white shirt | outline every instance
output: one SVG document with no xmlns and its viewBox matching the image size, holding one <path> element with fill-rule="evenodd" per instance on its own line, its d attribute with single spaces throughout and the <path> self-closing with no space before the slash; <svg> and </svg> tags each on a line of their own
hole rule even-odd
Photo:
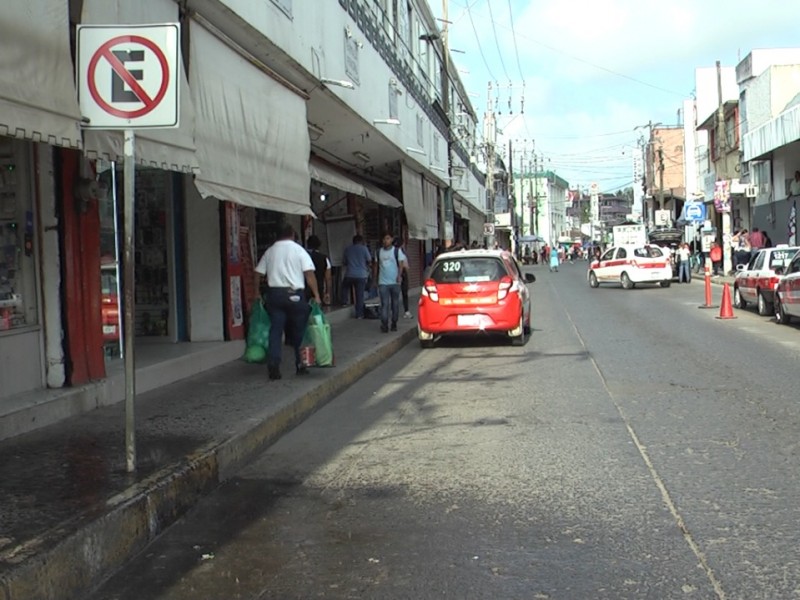
<svg viewBox="0 0 800 600">
<path fill-rule="evenodd" d="M 266 275 L 268 286 L 273 287 L 282 287 L 297 290 L 304 289 L 306 285 L 304 272 L 309 271 L 313 272 L 315 268 L 311 257 L 303 247 L 292 240 L 279 240 L 272 245 L 263 255 L 255 269 L 259 274 Z"/>
</svg>

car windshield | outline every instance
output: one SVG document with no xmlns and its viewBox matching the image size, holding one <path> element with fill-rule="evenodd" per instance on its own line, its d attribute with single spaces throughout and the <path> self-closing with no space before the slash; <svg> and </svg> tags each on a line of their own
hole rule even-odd
<svg viewBox="0 0 800 600">
<path fill-rule="evenodd" d="M 507 274 L 502 262 L 498 259 L 493 257 L 466 257 L 453 256 L 437 261 L 430 276 L 436 283 L 470 283 L 477 282 L 498 281 Z"/>
<path fill-rule="evenodd" d="M 657 246 L 645 246 L 647 247 L 638 248 L 634 250 L 634 256 L 642 258 L 659 258 L 663 256 L 662 250 Z"/>
<path fill-rule="evenodd" d="M 796 247 L 791 247 L 789 248 L 784 248 L 773 250 L 770 255 L 769 268 L 773 270 L 777 267 L 786 267 L 790 262 L 799 249 Z"/>
</svg>

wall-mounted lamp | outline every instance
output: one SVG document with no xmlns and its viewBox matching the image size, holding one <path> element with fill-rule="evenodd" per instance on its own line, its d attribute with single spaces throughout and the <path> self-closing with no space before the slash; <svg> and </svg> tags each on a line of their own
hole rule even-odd
<svg viewBox="0 0 800 600">
<path fill-rule="evenodd" d="M 351 154 L 355 157 L 361 161 L 365 163 L 371 162 L 370 161 L 370 157 L 366 153 L 359 151 L 355 151 Z"/>
<path fill-rule="evenodd" d="M 419 36 L 419 40 L 427 42 L 431 42 L 440 39 L 440 35 L 438 33 L 434 32 L 433 33 L 429 33 L 423 34 Z"/>
<path fill-rule="evenodd" d="M 348 89 L 354 89 L 354 85 L 351 81 L 347 80 L 340 80 L 328 78 L 321 78 L 320 81 L 322 84 L 333 85 L 341 87 Z"/>
<path fill-rule="evenodd" d="M 423 149 L 412 147 L 406 147 L 406 151 L 412 153 L 414 153 L 422 155 L 426 155 L 426 153 Z"/>
<path fill-rule="evenodd" d="M 373 119 L 373 124 L 381 124 L 394 125 L 399 126 L 401 123 L 399 119 L 395 118 L 385 118 L 383 119 Z"/>
</svg>

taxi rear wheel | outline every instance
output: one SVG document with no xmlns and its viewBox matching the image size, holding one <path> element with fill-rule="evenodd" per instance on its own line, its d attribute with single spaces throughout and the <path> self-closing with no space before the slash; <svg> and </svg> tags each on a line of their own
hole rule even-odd
<svg viewBox="0 0 800 600">
<path fill-rule="evenodd" d="M 757 304 L 758 314 L 761 316 L 766 316 L 771 314 L 771 307 L 769 302 L 764 298 L 763 292 L 759 292 L 757 298 Z"/>
<path fill-rule="evenodd" d="M 523 316 L 521 314 L 518 327 L 520 334 L 516 336 L 511 337 L 511 344 L 514 346 L 524 346 L 526 339 L 526 329 Z"/>
<path fill-rule="evenodd" d="M 665 288 L 667 288 L 671 286 L 671 281 L 669 280 L 666 280 L 659 282 L 660 287 Z"/>
<path fill-rule="evenodd" d="M 733 304 L 735 308 L 740 309 L 745 309 L 747 304 L 746 301 L 742 298 L 741 293 L 738 287 L 734 288 L 734 293 Z"/>
<path fill-rule="evenodd" d="M 623 272 L 620 279 L 622 287 L 627 290 L 634 288 L 634 282 L 632 282 L 630 278 L 626 272 Z"/>
<path fill-rule="evenodd" d="M 775 316 L 777 324 L 783 324 L 787 325 L 791 322 L 791 317 L 786 313 L 780 298 L 776 295 L 775 302 Z"/>
</svg>

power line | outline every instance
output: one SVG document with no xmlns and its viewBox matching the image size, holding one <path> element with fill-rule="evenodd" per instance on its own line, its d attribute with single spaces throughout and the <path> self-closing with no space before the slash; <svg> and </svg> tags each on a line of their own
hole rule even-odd
<svg viewBox="0 0 800 600">
<path fill-rule="evenodd" d="M 654 89 L 679 96 L 685 98 L 686 94 L 667 89 L 644 81 L 597 64 L 585 59 L 576 56 L 560 49 L 523 35 L 519 36 L 538 45 L 577 61 L 614 75 Z"/>
<path fill-rule="evenodd" d="M 472 15 L 471 10 L 471 6 L 468 4 L 466 8 L 469 19 L 475 36 L 480 55 L 483 61 L 489 75 L 492 80 L 496 82 L 497 80 L 492 73 L 485 56 L 480 42 L 480 38 L 477 31 Z"/>
<path fill-rule="evenodd" d="M 515 30 L 514 27 L 514 18 L 511 4 L 511 0 L 508 0 L 508 5 L 510 21 L 512 33 L 512 37 L 514 44 L 514 48 L 515 52 L 516 62 L 521 79 L 523 83 L 523 90 L 525 83 L 524 84 L 525 78 L 522 72 L 518 50 Z M 523 93 L 523 103 L 524 101 L 524 91 Z"/>
<path fill-rule="evenodd" d="M 508 75 L 504 62 L 503 58 L 503 54 L 500 48 L 499 39 L 497 35 L 496 27 L 496 23 L 494 18 L 491 6 L 491 1 L 488 1 L 487 4 L 489 11 L 490 20 L 492 24 L 492 28 L 499 59 L 506 79 L 510 82 L 510 78 Z"/>
</svg>

